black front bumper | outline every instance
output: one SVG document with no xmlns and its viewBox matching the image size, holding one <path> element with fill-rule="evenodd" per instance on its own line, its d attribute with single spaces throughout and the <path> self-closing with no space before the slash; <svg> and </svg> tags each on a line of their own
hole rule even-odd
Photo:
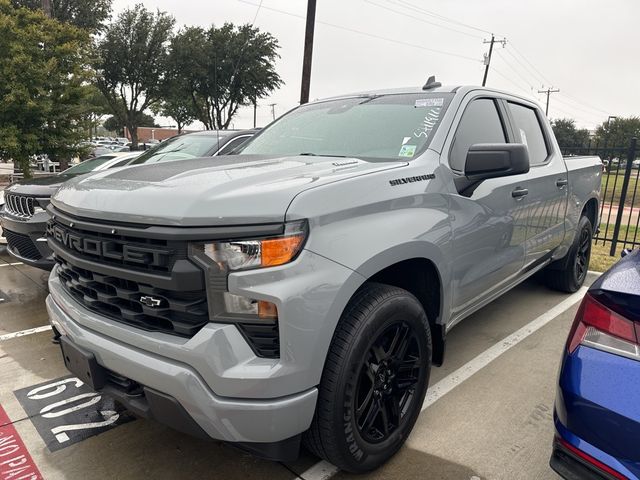
<svg viewBox="0 0 640 480">
<path fill-rule="evenodd" d="M 28 220 L 15 219 L 6 212 L 2 218 L 2 225 L 3 235 L 7 241 L 7 250 L 16 259 L 28 265 L 45 270 L 52 270 L 54 263 L 52 250 L 50 249 L 46 240 L 46 225 L 49 218 L 46 213 L 41 213 Z"/>
<path fill-rule="evenodd" d="M 589 463 L 564 446 L 556 439 L 554 442 L 552 454 L 550 460 L 550 467 L 559 475 L 566 480 L 617 480 L 617 478 Z"/>
</svg>

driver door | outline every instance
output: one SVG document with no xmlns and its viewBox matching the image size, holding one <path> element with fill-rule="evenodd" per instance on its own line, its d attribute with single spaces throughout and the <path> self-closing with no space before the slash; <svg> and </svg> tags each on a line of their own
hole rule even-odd
<svg viewBox="0 0 640 480">
<path fill-rule="evenodd" d="M 492 178 L 484 180 L 470 193 L 461 194 L 457 191 L 451 197 L 451 213 L 454 259 L 452 267 L 453 280 L 452 299 L 452 313 L 454 317 L 470 309 L 508 284 L 519 274 L 524 266 L 526 234 L 525 206 L 523 197 L 514 198 L 513 192 L 527 176 L 523 174 L 504 178 Z M 502 103 L 497 99 L 483 95 L 469 100 L 461 107 L 463 111 L 449 145 L 448 154 L 443 156 L 454 176 L 463 175 L 467 152 L 472 145 L 483 143 L 509 143 L 513 138 Z"/>
</svg>

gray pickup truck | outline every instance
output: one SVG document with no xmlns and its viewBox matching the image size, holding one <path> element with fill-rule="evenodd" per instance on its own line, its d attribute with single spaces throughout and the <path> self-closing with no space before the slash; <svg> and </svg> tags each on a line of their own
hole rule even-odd
<svg viewBox="0 0 640 480">
<path fill-rule="evenodd" d="M 95 389 L 116 398 L 131 411 L 201 437 L 219 439 L 270 459 L 289 460 L 297 456 L 301 441 L 314 453 L 348 472 L 363 472 L 380 466 L 402 446 L 420 413 L 432 366 L 443 364 L 447 334 L 456 323 L 539 271 L 553 288 L 569 292 L 579 289 L 586 276 L 593 230 L 597 224 L 601 163 L 598 157 L 564 159 L 540 106 L 518 96 L 479 87 L 444 87 L 432 80 L 423 87 L 348 95 L 302 105 L 274 122 L 248 142 L 239 156 L 144 165 L 94 174 L 66 182 L 51 199 L 48 237 L 56 262 L 49 281 L 48 311 L 68 369 Z"/>
</svg>

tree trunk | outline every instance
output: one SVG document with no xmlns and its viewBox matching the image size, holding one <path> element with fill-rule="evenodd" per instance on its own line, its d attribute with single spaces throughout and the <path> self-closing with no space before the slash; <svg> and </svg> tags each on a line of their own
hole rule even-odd
<svg viewBox="0 0 640 480">
<path fill-rule="evenodd" d="M 138 148 L 138 136 L 137 127 L 130 126 L 126 126 L 129 131 L 131 138 L 131 143 L 132 143 L 131 147 L 131 151 L 137 150 Z"/>
<path fill-rule="evenodd" d="M 177 125 L 178 134 L 181 134 L 182 132 L 183 125 L 182 125 L 180 121 L 176 121 Z"/>
</svg>

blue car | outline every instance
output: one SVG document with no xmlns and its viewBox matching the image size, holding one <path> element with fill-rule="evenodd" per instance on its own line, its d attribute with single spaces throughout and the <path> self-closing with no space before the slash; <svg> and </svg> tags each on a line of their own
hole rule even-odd
<svg viewBox="0 0 640 480">
<path fill-rule="evenodd" d="M 567 341 L 560 372 L 554 418 L 556 432 L 550 466 L 565 479 L 640 479 L 640 249 L 627 255 L 596 281 L 587 292 L 576 316 Z"/>
</svg>

